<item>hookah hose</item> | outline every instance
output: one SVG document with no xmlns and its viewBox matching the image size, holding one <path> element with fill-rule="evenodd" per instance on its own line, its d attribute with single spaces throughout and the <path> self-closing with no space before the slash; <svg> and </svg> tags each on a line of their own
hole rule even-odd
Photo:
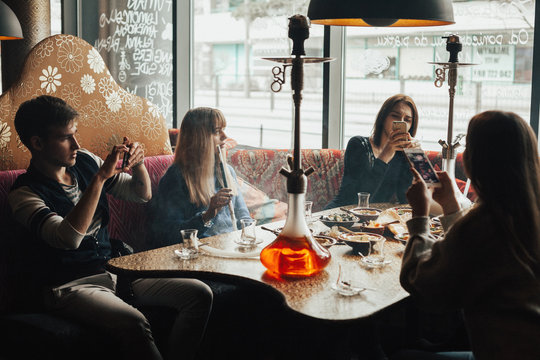
<svg viewBox="0 0 540 360">
<path fill-rule="evenodd" d="M 228 188 L 228 183 L 226 173 L 225 164 L 225 160 L 220 146 L 218 145 L 217 147 L 218 151 L 219 163 L 222 175 L 223 185 L 223 187 Z M 232 223 L 233 227 L 234 230 L 238 230 L 236 222 L 236 219 L 233 204 L 230 200 L 228 205 Z"/>
</svg>

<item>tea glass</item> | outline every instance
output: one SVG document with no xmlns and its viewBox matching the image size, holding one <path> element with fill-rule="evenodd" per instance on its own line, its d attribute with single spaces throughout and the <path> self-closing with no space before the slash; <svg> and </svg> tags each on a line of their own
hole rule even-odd
<svg viewBox="0 0 540 360">
<path fill-rule="evenodd" d="M 360 192 L 356 195 L 358 195 L 358 208 L 369 208 L 369 203 L 370 193 L 366 192 Z"/>
<path fill-rule="evenodd" d="M 370 240 L 370 248 L 368 256 L 363 256 L 360 261 L 368 267 L 375 268 L 382 267 L 390 263 L 391 261 L 385 259 L 384 249 L 384 245 L 386 238 L 382 236 L 373 236 Z"/>
<path fill-rule="evenodd" d="M 253 219 L 240 219 L 242 230 L 240 240 L 236 242 L 243 246 L 253 246 L 257 244 L 256 231 L 256 221 Z"/>
<path fill-rule="evenodd" d="M 197 229 L 185 229 L 180 231 L 182 238 L 181 249 L 177 252 L 176 252 L 179 257 L 184 260 L 196 258 L 198 255 L 198 239 L 197 235 L 198 231 Z"/>
</svg>

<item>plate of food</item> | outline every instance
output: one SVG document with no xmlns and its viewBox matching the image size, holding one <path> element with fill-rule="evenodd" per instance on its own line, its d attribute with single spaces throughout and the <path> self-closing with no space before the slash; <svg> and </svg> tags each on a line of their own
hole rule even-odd
<svg viewBox="0 0 540 360">
<path fill-rule="evenodd" d="M 360 227 L 363 232 L 374 233 L 378 234 L 383 235 L 385 229 L 384 225 L 373 220 L 361 224 Z"/>
<path fill-rule="evenodd" d="M 378 234 L 363 232 L 358 232 L 354 233 L 343 233 L 339 236 L 339 240 L 343 241 L 353 249 L 353 251 L 358 252 L 365 256 L 369 255 L 370 248 L 371 242 L 380 241 L 383 236 Z"/>
<path fill-rule="evenodd" d="M 329 236 L 318 234 L 320 235 L 313 235 L 314 239 L 321 245 L 328 248 L 336 244 L 337 242 L 338 241 L 334 238 Z"/>
<path fill-rule="evenodd" d="M 399 217 L 400 217 L 402 222 L 404 223 L 412 218 L 412 209 L 407 207 L 396 207 L 394 209 Z"/>
<path fill-rule="evenodd" d="M 348 228 L 358 221 L 358 218 L 354 215 L 347 213 L 335 213 L 337 214 L 332 214 L 321 216 L 320 221 L 324 224 L 329 227 L 338 226 L 342 226 Z"/>
<path fill-rule="evenodd" d="M 406 244 L 410 237 L 411 236 L 407 233 L 401 233 L 394 235 L 394 239 L 404 244 Z"/>
<path fill-rule="evenodd" d="M 358 217 L 358 219 L 362 222 L 364 222 L 377 219 L 381 212 L 381 210 L 380 209 L 372 208 L 354 208 L 349 210 L 351 213 Z"/>
</svg>

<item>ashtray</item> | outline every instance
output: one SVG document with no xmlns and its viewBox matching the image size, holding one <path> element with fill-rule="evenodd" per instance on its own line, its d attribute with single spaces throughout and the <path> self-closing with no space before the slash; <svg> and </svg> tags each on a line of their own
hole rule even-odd
<svg viewBox="0 0 540 360">
<path fill-rule="evenodd" d="M 352 296 L 357 295 L 366 290 L 366 288 L 362 287 L 357 287 L 352 285 L 348 282 L 344 281 L 338 281 L 338 282 L 331 285 L 332 290 L 336 291 L 339 294 L 345 296 Z"/>
</svg>

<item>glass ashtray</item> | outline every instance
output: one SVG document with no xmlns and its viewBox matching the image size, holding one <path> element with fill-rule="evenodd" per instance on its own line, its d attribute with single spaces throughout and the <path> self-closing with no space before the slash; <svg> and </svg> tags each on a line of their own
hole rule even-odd
<svg viewBox="0 0 540 360">
<path fill-rule="evenodd" d="M 366 288 L 362 287 L 354 286 L 348 282 L 344 281 L 339 281 L 331 285 L 332 290 L 336 291 L 339 294 L 345 296 L 352 296 L 357 295 L 366 290 Z"/>
</svg>

